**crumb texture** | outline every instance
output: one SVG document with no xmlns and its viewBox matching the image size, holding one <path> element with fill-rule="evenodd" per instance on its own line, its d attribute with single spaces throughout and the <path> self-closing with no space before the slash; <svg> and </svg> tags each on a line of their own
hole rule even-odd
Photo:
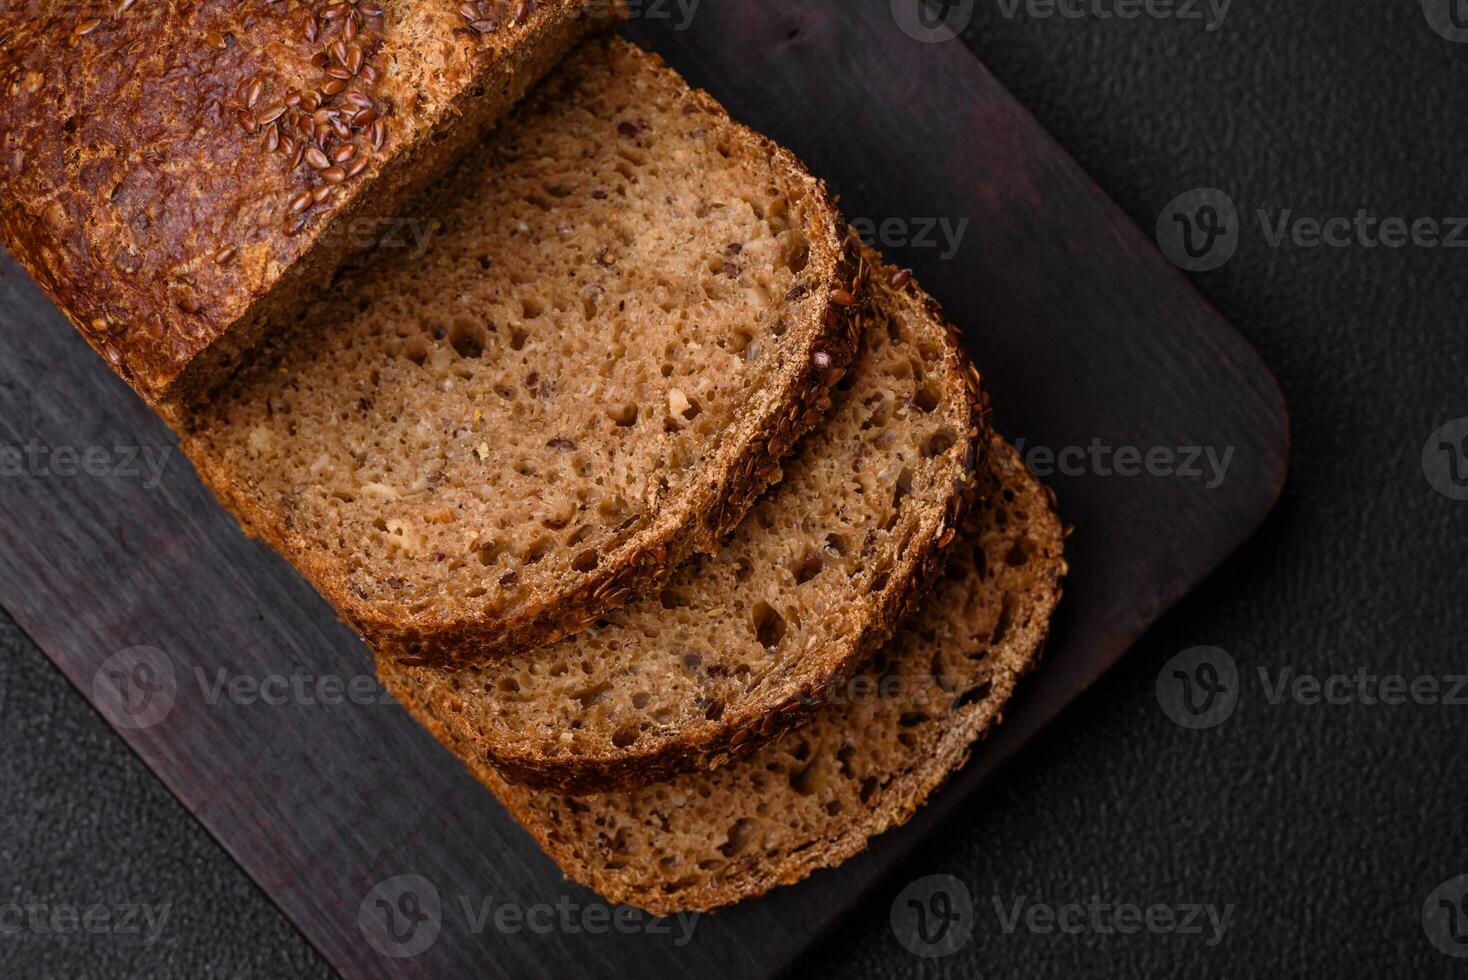
<svg viewBox="0 0 1468 980">
<path fill-rule="evenodd" d="M 1048 493 L 1024 471 L 1014 452 L 1000 443 L 991 456 L 996 482 L 973 514 L 968 536 L 918 615 L 810 725 L 724 769 L 688 775 L 637 791 L 576 798 L 504 784 L 487 765 L 470 764 L 573 879 L 587 884 L 609 900 L 632 904 L 660 914 L 689 909 L 712 910 L 804 878 L 818 868 L 835 865 L 865 848 L 869 838 L 903 822 L 967 759 L 972 741 L 996 722 L 1018 679 L 1034 664 L 1060 593 L 1062 534 Z M 412 686 L 395 677 L 390 666 L 382 671 L 390 687 L 451 748 L 457 747 Z"/>
<path fill-rule="evenodd" d="M 719 107 L 631 44 L 612 41 L 587 44 L 467 163 L 423 198 L 416 249 L 381 249 L 306 313 L 295 340 L 230 387 L 185 447 L 213 487 L 332 597 L 370 640 L 394 636 L 472 660 L 510 653 L 502 623 L 533 621 L 561 631 L 585 626 L 596 608 L 630 597 L 614 576 L 632 562 L 670 563 L 694 547 L 708 548 L 731 482 L 778 445 L 772 426 L 791 439 L 803 396 L 819 396 L 840 367 L 817 348 L 838 318 L 827 315 L 845 248 L 824 190 L 788 154 L 731 122 Z M 562 606 L 573 592 L 588 599 L 568 615 Z M 757 476 L 766 482 L 779 474 L 772 461 Z"/>
<path fill-rule="evenodd" d="M 924 586 L 942 545 L 950 543 L 974 483 L 973 467 L 985 440 L 977 380 L 945 323 L 926 314 L 924 295 L 914 289 L 885 293 L 863 335 L 861 351 L 850 373 L 838 384 L 830 417 L 785 466 L 785 479 L 760 501 L 716 555 L 688 562 L 658 594 L 611 613 L 584 633 L 544 650 L 480 669 L 453 673 L 417 668 L 411 676 L 450 724 L 513 779 L 574 791 L 632 787 L 682 770 L 726 762 L 732 753 L 746 754 L 799 719 L 865 655 L 888 638 L 907 598 Z M 874 263 L 874 282 L 885 282 L 895 272 Z"/>
</svg>

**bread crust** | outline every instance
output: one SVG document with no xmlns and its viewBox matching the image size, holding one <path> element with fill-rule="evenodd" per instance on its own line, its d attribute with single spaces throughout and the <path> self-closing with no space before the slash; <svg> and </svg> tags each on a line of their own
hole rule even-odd
<svg viewBox="0 0 1468 980">
<path fill-rule="evenodd" d="M 853 357 L 860 327 L 861 298 L 869 274 L 856 241 L 847 231 L 825 183 L 811 177 L 793 153 L 733 121 L 711 95 L 695 90 L 690 95 L 703 110 L 772 162 L 774 179 L 802 189 L 825 218 L 825 226 L 811 228 L 807 291 L 822 293 L 809 322 L 791 326 L 793 354 L 772 383 L 758 393 L 750 412 L 721 439 L 718 453 L 706 463 L 699 485 L 650 525 L 623 543 L 569 590 L 536 597 L 503 615 L 446 620 L 365 601 L 353 591 L 340 563 L 315 551 L 303 537 L 277 521 L 248 489 L 238 483 L 223 461 L 185 441 L 184 447 L 206 485 L 247 530 L 284 554 L 370 646 L 414 666 L 452 668 L 488 662 L 531 651 L 585 629 L 608 610 L 660 588 L 678 564 L 693 554 L 710 552 L 738 524 L 753 501 L 781 477 L 780 462 L 830 408 L 829 392 Z M 657 72 L 677 75 L 658 57 L 616 37 L 600 41 L 624 57 L 635 57 Z"/>
<path fill-rule="evenodd" d="M 384 219 L 452 162 L 580 38 L 615 21 L 604 0 L 539 0 L 517 19 L 513 0 L 481 0 L 483 32 L 468 23 L 457 0 L 386 0 L 350 5 L 321 0 L 289 5 L 265 0 L 217 3 L 15 0 L 0 19 L 0 240 L 109 365 L 177 429 L 187 428 L 189 407 L 227 375 L 268 330 L 291 313 L 350 253 L 375 242 Z M 326 132 L 305 135 L 293 124 L 307 113 L 285 101 L 291 92 L 320 103 Z M 332 157 L 350 144 L 353 154 L 329 178 L 304 152 L 313 143 Z M 371 105 L 375 118 L 358 126 L 358 110 Z"/>
<path fill-rule="evenodd" d="M 440 712 L 464 728 L 463 739 L 510 781 L 543 790 L 581 794 L 630 789 L 666 780 L 677 773 L 695 769 L 715 769 L 746 757 L 763 745 L 807 724 L 847 682 L 854 671 L 890 638 L 897 627 L 927 593 L 983 484 L 976 476 L 985 461 L 990 436 L 988 399 L 956 328 L 942 316 L 941 308 L 910 275 L 884 265 L 878 253 L 861 245 L 860 260 L 871 273 L 857 328 L 864 331 L 878 310 L 908 308 L 938 330 L 944 341 L 942 356 L 943 403 L 956 406 L 961 444 L 955 448 L 963 459 L 961 476 L 937 514 L 925 513 L 891 572 L 887 585 L 865 604 L 860 625 L 838 645 L 821 651 L 823 673 L 806 681 L 794 692 L 775 691 L 766 696 L 727 706 L 718 722 L 686 730 L 674 739 L 641 740 L 624 749 L 593 754 L 547 753 L 536 740 L 479 738 L 454 702 L 457 692 L 441 691 Z"/>
</svg>

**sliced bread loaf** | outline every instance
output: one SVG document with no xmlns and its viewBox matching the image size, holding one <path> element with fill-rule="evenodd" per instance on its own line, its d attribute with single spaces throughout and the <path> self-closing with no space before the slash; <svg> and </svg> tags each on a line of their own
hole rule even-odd
<svg viewBox="0 0 1468 980">
<path fill-rule="evenodd" d="M 923 606 L 902 631 L 808 726 L 716 772 L 691 773 L 639 791 L 580 797 L 558 795 L 509 784 L 466 743 L 398 663 L 379 656 L 378 670 L 389 690 L 493 791 L 570 877 L 594 889 L 609 901 L 631 904 L 661 915 L 683 910 L 713 910 L 796 881 L 862 851 L 873 836 L 902 823 L 967 759 L 973 742 L 996 723 L 1019 678 L 1035 663 L 1061 590 L 1063 533 L 1049 493 L 1025 471 L 1016 454 L 997 439 L 988 459 L 987 491 L 971 513 L 961 548 Z"/>
<path fill-rule="evenodd" d="M 611 37 L 584 45 L 466 164 L 419 203 L 435 227 L 420 258 L 382 252 L 344 274 L 334 291 L 303 313 L 303 329 L 230 383 L 183 444 L 205 481 L 242 522 L 289 558 L 372 646 L 417 663 L 450 665 L 508 657 L 582 630 L 609 609 L 659 585 L 688 554 L 711 551 L 780 472 L 779 460 L 830 405 L 828 392 L 853 354 L 861 262 L 825 189 L 791 154 L 732 121 L 711 97 L 691 89 L 655 56 Z"/>
<path fill-rule="evenodd" d="M 177 426 L 184 423 L 187 405 L 226 374 L 267 327 L 288 316 L 352 249 L 368 246 L 394 226 L 405 202 L 480 136 L 588 31 L 615 22 L 619 7 L 604 0 L 237 0 L 225 3 L 112 0 L 7 0 L 0 11 L 0 239 L 112 367 Z"/>
<path fill-rule="evenodd" d="M 431 668 L 410 669 L 407 676 L 461 741 L 515 782 L 574 793 L 635 788 L 689 769 L 717 767 L 802 724 L 849 673 L 890 637 L 897 620 L 928 582 L 955 534 L 976 484 L 973 471 L 987 442 L 978 377 L 955 337 L 920 289 L 890 285 L 896 273 L 868 251 L 872 304 L 854 364 L 833 395 L 834 406 L 825 424 L 801 443 L 780 484 L 764 497 L 715 556 L 693 560 L 675 573 L 661 592 L 610 613 L 592 628 L 546 649 L 482 668 L 449 673 Z"/>
</svg>

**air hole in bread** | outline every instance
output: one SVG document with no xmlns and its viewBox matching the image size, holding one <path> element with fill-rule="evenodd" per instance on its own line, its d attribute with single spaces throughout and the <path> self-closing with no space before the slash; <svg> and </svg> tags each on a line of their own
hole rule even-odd
<svg viewBox="0 0 1468 980">
<path fill-rule="evenodd" d="M 420 367 L 424 366 L 431 351 L 427 339 L 420 335 L 416 335 L 409 338 L 404 342 L 401 352 L 403 357 Z"/>
<path fill-rule="evenodd" d="M 448 333 L 448 341 L 455 352 L 460 358 L 475 359 L 481 357 L 488 339 L 488 332 L 482 325 L 464 320 L 460 320 L 451 326 Z"/>
<path fill-rule="evenodd" d="M 591 686 L 574 695 L 574 699 L 579 702 L 581 711 L 585 711 L 602 702 L 613 688 L 610 682 L 603 682 Z"/>
<path fill-rule="evenodd" d="M 945 428 L 929 437 L 923 445 L 923 455 L 927 458 L 932 458 L 941 455 L 957 443 L 957 436 L 952 430 Z"/>
<path fill-rule="evenodd" d="M 785 635 L 787 626 L 785 618 L 768 603 L 762 601 L 755 604 L 752 613 L 752 624 L 758 642 L 767 649 L 773 649 L 778 646 Z"/>
<path fill-rule="evenodd" d="M 958 710 L 980 701 L 987 699 L 992 691 L 992 681 L 986 680 L 975 685 L 966 691 L 953 701 L 950 710 Z"/>
<path fill-rule="evenodd" d="M 485 566 L 494 566 L 508 550 L 507 544 L 495 539 L 490 539 L 479 543 L 477 550 L 479 561 Z"/>
<path fill-rule="evenodd" d="M 817 577 L 824 568 L 824 561 L 818 551 L 807 549 L 792 562 L 791 571 L 797 585 L 802 585 Z"/>
<path fill-rule="evenodd" d="M 790 233 L 784 252 L 784 263 L 791 272 L 798 275 L 808 266 L 810 255 L 810 247 L 808 241 L 797 233 Z"/>
<path fill-rule="evenodd" d="M 533 565 L 539 562 L 549 553 L 553 544 L 551 539 L 543 537 L 533 540 L 525 550 L 521 558 L 522 563 L 526 565 Z"/>
<path fill-rule="evenodd" d="M 807 796 L 814 792 L 815 773 L 816 767 L 812 763 L 791 773 L 789 777 L 789 783 L 792 790 L 802 796 Z"/>
<path fill-rule="evenodd" d="M 931 413 L 937 409 L 941 403 L 941 392 L 937 385 L 932 383 L 926 383 L 919 388 L 914 397 L 914 406 L 924 413 Z"/>
<path fill-rule="evenodd" d="M 728 829 L 726 841 L 718 850 L 727 858 L 732 858 L 742 852 L 749 843 L 753 836 L 754 825 L 753 821 L 747 818 L 740 818 Z"/>
<path fill-rule="evenodd" d="M 990 646 L 997 645 L 1005 639 L 1013 623 L 1014 610 L 1013 605 L 1013 599 L 1010 595 L 1006 594 L 1000 610 L 999 615 L 990 636 Z"/>
</svg>

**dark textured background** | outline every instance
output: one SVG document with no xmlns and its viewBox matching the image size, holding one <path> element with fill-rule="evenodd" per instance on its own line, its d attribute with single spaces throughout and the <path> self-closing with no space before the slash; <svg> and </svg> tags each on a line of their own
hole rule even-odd
<svg viewBox="0 0 1468 980">
<path fill-rule="evenodd" d="M 1463 640 L 1468 503 L 1450 502 L 1429 487 L 1418 461 L 1429 432 L 1468 412 L 1468 250 L 1269 247 L 1250 216 L 1258 207 L 1326 217 L 1368 211 L 1407 218 L 1468 215 L 1468 49 L 1430 31 L 1417 0 L 1236 0 L 1216 33 L 1193 21 L 1005 18 L 1000 0 L 977 0 L 965 40 L 1145 229 L 1175 195 L 1204 184 L 1229 191 L 1247 217 L 1238 254 L 1223 269 L 1194 277 L 1202 291 L 1256 344 L 1279 377 L 1293 409 L 1296 456 L 1282 506 L 1257 538 L 1023 754 L 975 805 L 806 964 L 817 975 L 1063 977 L 1328 975 L 1346 977 L 1462 977 L 1468 963 L 1441 955 L 1424 937 L 1421 907 L 1435 885 L 1468 870 L 1468 711 L 1460 707 L 1272 706 L 1262 695 L 1255 668 L 1441 675 L 1468 670 Z M 327 966 L 19 631 L 0 618 L 0 901 L 173 903 L 162 945 L 147 949 L 110 938 L 0 935 L 0 976 L 330 976 Z M 991 898 L 1063 904 L 1095 895 L 1112 902 L 1235 904 L 1232 929 L 1214 949 L 1195 937 L 1003 934 Z M 1187 732 L 1165 719 L 1152 694 L 1157 671 L 1175 652 L 1202 642 L 1230 650 L 1245 675 L 1243 701 L 1230 721 L 1210 732 Z M 979 909 L 972 941 L 945 960 L 920 960 L 900 946 L 887 924 L 890 900 L 907 881 L 938 872 L 964 879 Z"/>
</svg>

